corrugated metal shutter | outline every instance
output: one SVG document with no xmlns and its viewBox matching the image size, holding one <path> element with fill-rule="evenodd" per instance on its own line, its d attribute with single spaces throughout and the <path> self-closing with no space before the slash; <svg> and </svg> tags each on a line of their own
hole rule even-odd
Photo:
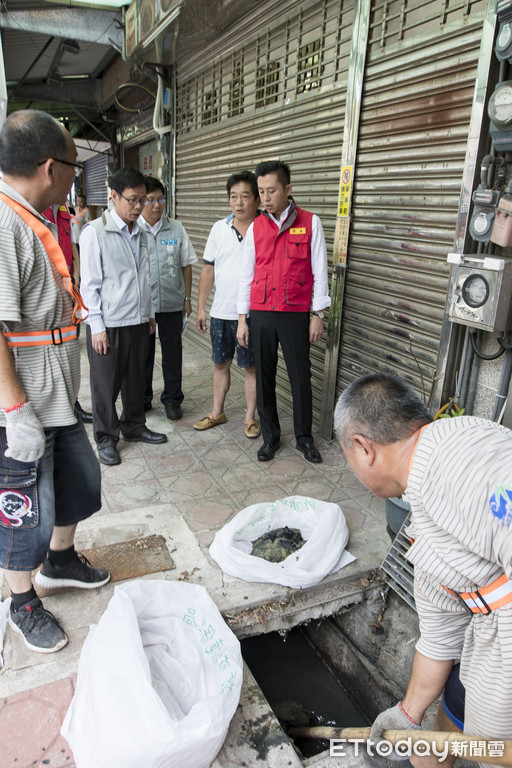
<svg viewBox="0 0 512 768">
<path fill-rule="evenodd" d="M 448 3 L 441 1 L 414 4 L 395 1 L 374 3 L 362 106 L 346 276 L 337 385 L 338 392 L 361 373 L 391 368 L 403 375 L 428 396 L 436 370 L 437 355 L 449 275 L 445 257 L 453 246 L 485 2 Z"/>
<path fill-rule="evenodd" d="M 107 190 L 108 168 L 112 156 L 110 152 L 95 155 L 85 161 L 85 191 L 88 204 L 106 207 L 108 202 Z"/>
<path fill-rule="evenodd" d="M 353 4 L 337 0 L 297 3 L 287 0 L 283 2 L 264 2 L 215 42 L 190 55 L 177 69 L 176 215 L 186 228 L 200 257 L 213 222 L 229 213 L 225 184 L 230 173 L 245 168 L 253 170 L 258 161 L 279 158 L 291 165 L 293 194 L 298 205 L 319 214 L 324 227 L 329 255 L 332 251 L 337 203 L 346 84 L 352 29 Z M 321 401 L 325 348 L 323 343 L 312 347 L 311 357 L 315 418 Z M 278 394 L 282 400 L 291 403 L 287 373 L 281 360 L 278 372 Z M 197 295 L 199 267 L 195 270 L 193 295 Z M 202 343 L 210 345 L 207 337 Z"/>
</svg>

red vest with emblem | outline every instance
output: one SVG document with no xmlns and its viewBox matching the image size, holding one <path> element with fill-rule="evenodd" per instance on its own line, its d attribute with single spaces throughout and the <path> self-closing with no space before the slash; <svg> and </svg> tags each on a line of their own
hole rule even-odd
<svg viewBox="0 0 512 768">
<path fill-rule="evenodd" d="M 311 260 L 312 213 L 296 207 L 293 203 L 287 218 L 280 228 L 265 213 L 254 219 L 253 230 L 256 256 L 254 277 L 250 293 L 250 309 L 292 312 L 306 312 L 310 310 L 313 285 L 313 276 Z"/>
<path fill-rule="evenodd" d="M 70 274 L 72 270 L 73 256 L 71 245 L 71 215 L 67 208 L 63 203 L 58 209 L 57 214 L 57 222 L 54 221 L 53 212 L 51 207 L 44 211 L 43 215 L 51 221 L 57 224 L 58 232 L 58 241 L 64 255 Z"/>
</svg>

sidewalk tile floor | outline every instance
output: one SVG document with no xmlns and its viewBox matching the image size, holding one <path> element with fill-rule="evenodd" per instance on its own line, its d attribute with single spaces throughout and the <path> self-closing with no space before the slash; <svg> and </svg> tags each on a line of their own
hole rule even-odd
<svg viewBox="0 0 512 768">
<path fill-rule="evenodd" d="M 373 544 L 378 555 L 385 550 L 386 542 L 383 503 L 362 487 L 350 471 L 336 442 L 314 438 L 323 456 L 323 464 L 309 464 L 295 448 L 291 415 L 283 410 L 281 414 L 282 446 L 272 462 L 257 463 L 256 452 L 262 441 L 246 439 L 243 429 L 244 403 L 242 378 L 234 371 L 225 409 L 227 422 L 203 433 L 193 429 L 193 423 L 211 410 L 211 384 L 212 366 L 208 353 L 188 336 L 196 331 L 191 327 L 185 337 L 183 385 L 185 395 L 182 420 L 170 422 L 159 399 L 162 383 L 160 360 L 158 356 L 155 372 L 153 408 L 146 413 L 149 428 L 168 434 L 168 443 L 156 446 L 120 441 L 118 446 L 122 462 L 116 467 L 102 467 L 103 508 L 97 515 L 110 516 L 173 502 L 206 554 L 216 531 L 244 506 L 296 494 L 305 495 L 340 504 L 352 534 L 359 536 L 362 529 L 377 530 L 383 545 Z M 2 697 L 2 676 L 0 672 L 0 751 L 2 768 L 74 768 L 73 756 L 66 742 L 58 733 L 74 689 L 75 675 L 60 677 L 57 662 L 54 666 L 55 681 Z M 54 662 L 45 655 L 30 653 L 7 627 L 4 650 L 9 651 L 14 643 L 24 666 L 36 670 L 39 664 Z M 84 408 L 90 409 L 87 356 L 82 345 L 82 383 L 79 400 Z M 99 619 L 101 602 L 90 595 L 90 611 Z M 85 427 L 92 441 L 92 425 Z M 80 636 L 82 643 L 86 635 L 85 630 Z"/>
</svg>

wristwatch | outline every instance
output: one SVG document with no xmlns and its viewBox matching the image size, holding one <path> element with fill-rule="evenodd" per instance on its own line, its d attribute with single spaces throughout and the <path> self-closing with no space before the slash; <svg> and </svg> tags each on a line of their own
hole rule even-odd
<svg viewBox="0 0 512 768">
<path fill-rule="evenodd" d="M 313 315 L 322 319 L 324 318 L 324 312 L 322 311 L 313 311 L 312 314 Z"/>
<path fill-rule="evenodd" d="M 185 296 L 185 299 L 183 300 L 187 301 L 191 301 L 192 299 L 192 297 L 190 296 Z"/>
</svg>

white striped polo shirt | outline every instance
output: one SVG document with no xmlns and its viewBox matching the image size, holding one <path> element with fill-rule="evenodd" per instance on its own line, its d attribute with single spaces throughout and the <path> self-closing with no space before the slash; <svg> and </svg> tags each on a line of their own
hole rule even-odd
<svg viewBox="0 0 512 768">
<path fill-rule="evenodd" d="M 0 201 L 0 325 L 2 330 L 14 332 L 46 330 L 70 325 L 72 321 L 73 300 L 63 287 L 62 278 L 58 275 L 41 242 L 27 224 L 4 202 Z M 71 341 L 58 346 L 26 347 L 11 347 L 18 377 L 43 427 L 71 425 L 76 422 L 73 408 L 78 390 L 80 378 L 80 361 L 78 341 Z M 0 191 L 29 208 L 33 213 L 38 214 L 15 190 L 4 182 L 0 180 Z M 57 238 L 57 228 L 39 216 L 49 227 Z M 5 418 L 0 411 L 0 425 L 5 425 Z"/>
</svg>

